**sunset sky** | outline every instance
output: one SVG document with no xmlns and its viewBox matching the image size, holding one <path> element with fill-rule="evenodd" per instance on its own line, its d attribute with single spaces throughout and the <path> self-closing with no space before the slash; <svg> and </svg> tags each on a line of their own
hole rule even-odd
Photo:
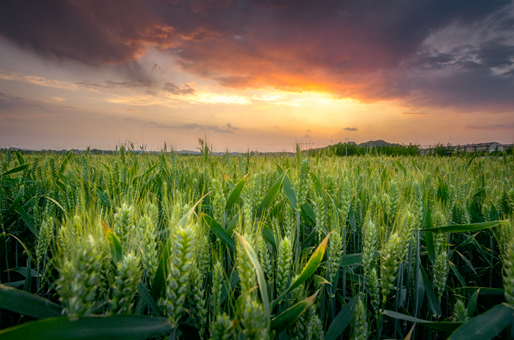
<svg viewBox="0 0 514 340">
<path fill-rule="evenodd" d="M 127 141 L 151 150 L 160 150 L 165 141 L 177 149 L 194 150 L 198 145 L 197 140 L 206 136 L 216 151 L 230 150 L 291 151 L 295 142 L 312 148 L 347 141 L 362 142 L 379 139 L 400 143 L 433 144 L 438 142 L 458 144 L 495 141 L 505 143 L 514 143 L 514 5 L 513 1 L 481 0 L 416 0 L 220 1 L 108 0 L 47 1 L 5 0 L 0 2 L 0 148 L 11 147 L 38 149 L 102 148 L 109 149 Z"/>
</svg>

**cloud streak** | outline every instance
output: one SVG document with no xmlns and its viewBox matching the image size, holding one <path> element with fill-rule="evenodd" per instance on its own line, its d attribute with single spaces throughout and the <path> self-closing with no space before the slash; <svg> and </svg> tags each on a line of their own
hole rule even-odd
<svg viewBox="0 0 514 340">
<path fill-rule="evenodd" d="M 79 89 L 77 85 L 69 82 L 50 79 L 47 79 L 43 77 L 33 76 L 12 72 L 6 72 L 0 69 L 0 79 L 22 82 L 41 86 L 69 90 L 75 91 Z"/>
<path fill-rule="evenodd" d="M 84 87 L 88 88 L 99 89 L 109 89 L 126 88 L 130 89 L 150 87 L 150 83 L 146 82 L 121 81 L 112 81 L 108 80 L 101 83 L 95 82 L 95 83 L 87 81 L 78 82 L 77 84 Z"/>
<path fill-rule="evenodd" d="M 474 125 L 469 125 L 465 126 L 469 129 L 476 130 L 514 130 L 514 123 L 509 123 L 511 124 L 500 124 L 484 125 L 480 126 Z"/>
<path fill-rule="evenodd" d="M 196 130 L 204 132 L 207 131 L 224 134 L 231 134 L 240 128 L 235 127 L 228 123 L 224 126 L 220 127 L 215 125 L 208 125 L 193 123 L 172 125 L 159 123 L 160 122 L 148 121 L 143 120 L 136 118 L 125 118 L 126 121 L 139 123 L 146 124 L 156 127 L 166 129 Z"/>
<path fill-rule="evenodd" d="M 402 115 L 429 115 L 427 114 L 429 113 L 425 112 L 409 111 L 407 112 L 403 112 Z"/>
</svg>

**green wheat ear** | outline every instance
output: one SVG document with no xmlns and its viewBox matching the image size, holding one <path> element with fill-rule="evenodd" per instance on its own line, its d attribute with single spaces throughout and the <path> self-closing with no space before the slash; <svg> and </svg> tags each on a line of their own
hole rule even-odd
<svg viewBox="0 0 514 340">
<path fill-rule="evenodd" d="M 100 285 L 100 272 L 102 261 L 102 254 L 93 237 L 89 236 L 83 241 L 77 245 L 72 254 L 72 258 L 66 259 L 60 271 L 60 277 L 57 281 L 57 288 L 66 314 L 71 317 L 86 316 L 92 312 L 96 298 L 97 292 Z"/>
<path fill-rule="evenodd" d="M 441 233 L 434 235 L 435 261 L 433 272 L 434 272 L 433 279 L 434 288 L 438 296 L 440 302 L 443 294 L 445 290 L 447 277 L 449 272 L 448 255 L 446 248 L 447 236 L 446 234 Z M 434 216 L 434 227 L 442 227 L 445 223 L 445 217 L 441 212 L 437 212 Z"/>
<path fill-rule="evenodd" d="M 324 340 L 324 334 L 323 325 L 320 319 L 317 314 L 315 314 L 312 320 L 311 325 L 312 330 L 311 335 L 311 339 L 314 340 Z"/>
<path fill-rule="evenodd" d="M 511 208 L 511 210 L 514 210 L 514 189 L 510 189 L 507 194 L 508 200 L 508 202 Z"/>
<path fill-rule="evenodd" d="M 146 270 L 146 274 L 150 282 L 152 283 L 158 266 L 158 253 L 156 237 L 156 232 L 158 221 L 158 208 L 153 204 L 147 204 L 146 211 L 147 209 L 147 214 L 142 217 L 140 224 L 140 232 L 142 233 L 143 243 L 141 254 L 144 269 Z"/>
<path fill-rule="evenodd" d="M 316 217 L 316 228 L 318 235 L 318 239 L 320 243 L 322 240 L 322 231 L 325 225 L 326 209 L 324 199 L 321 194 L 316 197 L 315 213 Z"/>
<path fill-rule="evenodd" d="M 273 270 L 272 269 L 269 251 L 268 248 L 267 242 L 262 236 L 258 238 L 258 243 L 259 257 L 260 263 L 267 278 L 271 278 Z"/>
<path fill-rule="evenodd" d="M 263 340 L 267 338 L 267 334 L 266 319 L 262 305 L 253 299 L 246 303 L 243 312 L 241 323 L 243 327 L 243 332 L 245 339 L 259 340 Z"/>
<path fill-rule="evenodd" d="M 54 230 L 54 222 L 53 218 L 49 217 L 50 216 L 45 215 L 41 224 L 39 231 L 36 250 L 37 263 L 40 264 L 42 261 L 45 254 L 46 254 L 52 238 Z"/>
<path fill-rule="evenodd" d="M 403 245 L 402 238 L 397 234 L 391 234 L 384 248 L 381 252 L 381 259 L 380 263 L 381 275 L 381 282 L 383 303 L 385 303 L 388 295 L 391 290 L 394 286 L 399 265 L 402 259 L 401 259 L 403 252 Z"/>
<path fill-rule="evenodd" d="M 221 297 L 222 285 L 224 277 L 223 267 L 222 263 L 219 261 L 215 263 L 212 278 L 211 294 L 210 298 L 211 316 L 211 324 L 220 313 L 221 309 Z"/>
<path fill-rule="evenodd" d="M 514 305 L 514 241 L 511 241 L 509 247 L 506 247 L 504 256 L 503 257 L 503 276 L 504 294 L 506 299 L 508 303 Z"/>
<path fill-rule="evenodd" d="M 225 314 L 218 316 L 212 327 L 210 340 L 229 340 L 234 339 L 233 332 L 233 323 L 229 316 Z"/>
<path fill-rule="evenodd" d="M 447 277 L 448 276 L 449 268 L 446 250 L 439 251 L 436 256 L 436 261 L 434 267 L 434 288 L 438 295 L 439 302 L 440 301 L 445 290 Z"/>
<path fill-rule="evenodd" d="M 131 240 L 133 234 L 136 230 L 134 224 L 134 218 L 133 207 L 123 203 L 114 216 L 114 230 L 115 234 L 119 237 L 123 247 L 123 249 L 127 249 L 129 245 L 129 241 Z"/>
<path fill-rule="evenodd" d="M 131 310 L 133 306 L 133 301 L 137 291 L 141 278 L 141 271 L 139 267 L 139 258 L 132 253 L 130 253 L 125 255 L 122 261 L 117 264 L 117 273 L 115 278 L 115 282 L 112 288 L 113 296 L 112 300 L 110 301 L 110 314 L 131 314 Z"/>
<path fill-rule="evenodd" d="M 370 219 L 364 229 L 364 233 L 362 259 L 363 266 L 366 279 L 367 281 L 371 271 L 374 267 L 374 258 L 376 250 L 376 245 L 378 240 L 377 233 L 377 229 L 374 223 Z"/>
<path fill-rule="evenodd" d="M 213 197 L 212 204 L 213 212 L 213 216 L 216 221 L 222 225 L 224 220 L 224 213 L 226 202 L 226 198 L 223 189 L 223 182 L 213 178 L 212 182 L 212 186 L 215 191 Z"/>
<path fill-rule="evenodd" d="M 256 282 L 255 272 L 253 266 L 244 249 L 242 243 L 238 242 L 236 251 L 237 249 L 236 266 L 238 271 L 241 288 L 242 293 L 248 292 L 255 286 Z M 244 236 L 250 244 L 251 239 L 245 236 Z"/>
<path fill-rule="evenodd" d="M 341 211 L 342 219 L 341 219 L 343 223 L 345 223 L 347 219 L 350 210 L 351 202 L 351 196 L 350 185 L 348 179 L 345 179 L 343 184 L 342 195 Z"/>
<path fill-rule="evenodd" d="M 305 159 L 301 161 L 300 171 L 299 176 L 298 187 L 296 191 L 298 194 L 298 206 L 301 207 L 305 204 L 309 190 L 309 184 L 310 182 L 308 178 L 309 174 L 309 159 Z"/>
<path fill-rule="evenodd" d="M 203 279 L 204 275 L 197 266 L 193 266 L 189 273 L 190 287 L 188 295 L 188 305 L 189 313 L 191 316 L 197 329 L 199 330 L 200 338 L 204 339 L 206 323 L 207 323 L 207 313 L 204 289 L 202 288 L 203 284 Z"/>
<path fill-rule="evenodd" d="M 452 318 L 454 322 L 466 322 L 468 319 L 468 311 L 462 299 L 457 299 L 454 306 Z"/>
<path fill-rule="evenodd" d="M 292 265 L 292 245 L 290 239 L 286 236 L 280 241 L 278 249 L 278 255 L 276 275 L 276 282 L 277 296 L 279 296 L 287 289 Z"/>
<path fill-rule="evenodd" d="M 165 303 L 167 314 L 171 324 L 175 328 L 178 324 L 178 322 L 184 310 L 184 304 L 186 299 L 189 273 L 192 261 L 192 257 L 194 252 L 194 234 L 190 227 L 178 229 L 175 235 L 174 245 L 172 248 L 172 256 L 170 256 L 169 270 L 169 274 L 167 278 L 168 285 L 167 286 Z"/>
<path fill-rule="evenodd" d="M 514 226 L 511 222 L 507 221 L 506 223 L 502 223 L 496 228 L 495 233 L 500 251 L 500 252 L 504 257 L 509 251 L 512 244 L 512 240 L 514 240 Z"/>
<path fill-rule="evenodd" d="M 311 323 L 314 319 L 314 313 L 313 308 L 309 308 L 304 312 L 303 312 L 288 330 L 290 335 L 290 339 L 310 339 L 312 329 L 311 327 Z M 293 290 L 291 294 L 293 298 L 293 303 L 302 301 L 305 297 L 305 288 L 303 284 Z"/>
<path fill-rule="evenodd" d="M 327 269 L 327 275 L 326 279 L 333 284 L 337 273 L 339 269 L 339 265 L 341 261 L 342 253 L 342 238 L 338 232 L 333 232 L 329 240 L 328 254 Z M 332 295 L 335 296 L 335 294 Z"/>
<path fill-rule="evenodd" d="M 368 339 L 369 333 L 369 328 L 367 320 L 367 314 L 366 307 L 361 298 L 359 298 L 358 302 L 355 308 L 354 315 L 354 340 L 364 340 Z"/>
</svg>

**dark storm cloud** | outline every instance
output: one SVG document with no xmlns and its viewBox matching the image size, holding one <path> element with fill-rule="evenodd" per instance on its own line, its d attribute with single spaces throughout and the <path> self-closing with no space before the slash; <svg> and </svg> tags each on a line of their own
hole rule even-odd
<svg viewBox="0 0 514 340">
<path fill-rule="evenodd" d="M 133 32 L 129 20 L 137 18 L 122 17 L 132 11 L 126 9 L 132 7 L 127 1 L 127 7 L 112 1 L 109 5 L 97 6 L 101 3 L 59 0 L 37 1 L 23 0 L 7 1 L 0 2 L 0 31 L 2 35 L 22 46 L 30 48 L 37 53 L 62 59 L 76 60 L 87 64 L 94 65 L 105 63 L 117 63 L 132 60 L 142 47 L 137 44 L 124 44 L 124 36 L 130 36 Z M 107 22 L 105 14 L 111 13 L 111 23 Z M 123 32 L 115 32 L 116 28 L 121 29 Z"/>
<path fill-rule="evenodd" d="M 422 93 L 423 98 L 419 98 L 419 102 L 426 105 L 453 106 L 465 108 L 476 108 L 503 111 L 507 108 L 514 108 L 514 77 L 502 75 L 494 75 L 490 71 L 476 72 L 472 72 L 468 71 L 447 77 L 442 77 L 420 85 L 417 89 Z"/>
<path fill-rule="evenodd" d="M 444 68 L 447 64 L 454 61 L 454 55 L 447 53 L 434 53 L 422 52 L 424 53 L 419 53 L 416 57 L 413 62 L 413 66 L 415 66 L 425 70 L 440 69 Z"/>
<path fill-rule="evenodd" d="M 479 102 L 484 105 L 510 106 L 512 102 L 506 94 L 514 90 L 511 69 L 499 74 L 490 68 L 509 68 L 512 64 L 513 42 L 501 37 L 512 36 L 514 25 L 512 1 L 454 0 L 385 1 L 357 0 L 295 1 L 291 0 L 273 1 L 180 1 L 148 0 L 76 1 L 54 0 L 34 2 L 26 0 L 0 2 L 0 34 L 18 45 L 42 56 L 96 65 L 132 65 L 125 71 L 141 82 L 148 81 L 136 60 L 145 53 L 150 45 L 172 54 L 183 70 L 217 81 L 220 85 L 235 88 L 273 88 L 296 92 L 307 91 L 329 92 L 341 97 L 352 97 L 365 101 L 402 98 L 411 103 L 458 106 Z M 450 51 L 428 50 L 424 45 L 429 35 L 453 25 L 464 31 L 482 27 L 482 36 L 492 36 L 488 40 L 479 42 L 476 46 L 461 46 Z M 168 83 L 163 90 L 176 95 L 195 90 Z M 425 72 L 445 71 L 428 79 Z"/>
<path fill-rule="evenodd" d="M 46 58 L 55 59 L 63 61 L 74 61 L 94 66 L 103 65 L 115 66 L 118 72 L 131 79 L 142 81 L 151 81 L 150 76 L 135 59 L 145 53 L 146 47 L 138 32 L 145 31 L 154 18 L 150 8 L 139 5 L 137 1 L 111 1 L 107 3 L 98 1 L 85 1 L 51 0 L 41 1 L 19 0 L 0 1 L 0 34 L 21 47 L 34 52 Z"/>
<path fill-rule="evenodd" d="M 404 97 L 408 106 L 443 107 L 453 107 L 467 110 L 472 109 L 494 111 L 510 111 L 514 106 L 514 44 L 503 36 L 478 44 L 477 46 L 467 45 L 459 46 L 445 53 L 441 53 L 437 51 L 415 53 L 398 68 L 399 72 L 387 74 L 385 83 L 390 87 L 370 87 L 364 91 L 369 91 L 370 96 L 376 95 L 385 98 Z M 421 114 L 414 111 L 403 114 Z"/>
<path fill-rule="evenodd" d="M 507 45 L 504 43 L 504 39 L 495 39 L 481 44 L 476 56 L 481 63 L 487 68 L 496 67 L 503 67 L 512 65 L 514 62 L 514 46 Z"/>
<path fill-rule="evenodd" d="M 414 56 L 412 63 L 418 66 L 409 69 L 409 72 L 392 75 L 388 82 L 395 85 L 383 92 L 384 97 L 393 97 L 397 94 L 401 94 L 411 106 L 422 105 L 428 107 L 438 106 L 443 107 L 451 106 L 466 109 L 474 108 L 501 111 L 514 107 L 514 72 L 511 68 L 514 63 L 514 47 L 506 44 L 497 39 L 480 45 L 476 47 L 468 47 L 466 53 L 461 53 L 458 49 L 441 57 L 440 55 L 431 56 L 427 55 Z"/>
</svg>

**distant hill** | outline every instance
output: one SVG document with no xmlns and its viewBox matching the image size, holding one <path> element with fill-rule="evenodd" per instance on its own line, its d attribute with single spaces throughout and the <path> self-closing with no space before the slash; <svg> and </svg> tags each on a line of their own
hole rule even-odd
<svg viewBox="0 0 514 340">
<path fill-rule="evenodd" d="M 358 144 L 358 146 L 367 146 L 372 147 L 387 146 L 400 145 L 397 143 L 389 143 L 383 140 L 376 140 L 374 141 L 370 141 Z"/>
</svg>

